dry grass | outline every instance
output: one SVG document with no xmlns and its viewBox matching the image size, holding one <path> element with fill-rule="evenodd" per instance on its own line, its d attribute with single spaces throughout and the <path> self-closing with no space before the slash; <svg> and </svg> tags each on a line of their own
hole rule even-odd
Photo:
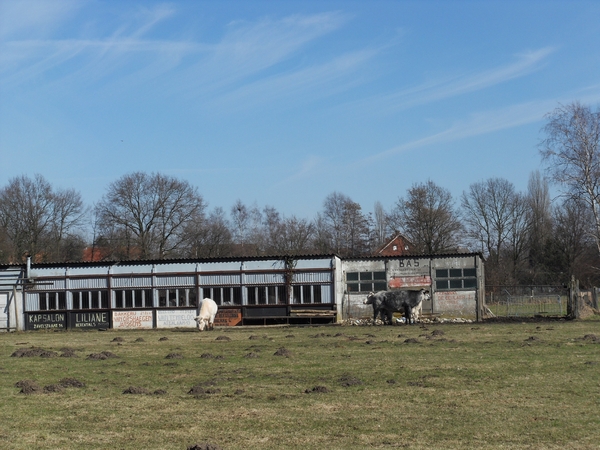
<svg viewBox="0 0 600 450">
<path fill-rule="evenodd" d="M 600 320 L 572 322 L 548 322 L 376 327 L 240 328 L 201 333 L 188 331 L 102 332 L 41 332 L 0 334 L 0 440 L 7 449 L 45 448 L 52 449 L 184 449 L 197 442 L 210 442 L 224 449 L 326 448 L 330 449 L 395 448 L 461 449 L 466 448 L 598 448 L 600 433 Z M 14 352 L 34 347 L 65 356 L 11 356 Z M 81 381 L 85 387 L 66 387 L 45 393 L 42 387 L 56 385 L 65 378 Z M 15 384 L 26 379 L 36 383 L 42 389 L 26 395 Z M 87 359 L 90 355 L 104 352 L 117 357 Z"/>
</svg>

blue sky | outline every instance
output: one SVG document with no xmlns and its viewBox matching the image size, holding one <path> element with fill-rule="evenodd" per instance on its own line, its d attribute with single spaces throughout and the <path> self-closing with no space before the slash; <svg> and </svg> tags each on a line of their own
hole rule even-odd
<svg viewBox="0 0 600 450">
<path fill-rule="evenodd" d="M 156 1 L 0 0 L 0 186 L 15 176 L 41 174 L 56 188 L 75 188 L 89 206 L 101 198 L 109 184 L 131 171 L 159 172 L 187 180 L 199 190 L 211 208 L 219 206 L 228 211 L 238 198 L 247 205 L 272 206 L 285 215 L 312 219 L 320 209 L 326 196 L 335 191 L 346 194 L 369 212 L 377 200 L 388 210 L 414 184 L 432 180 L 452 193 L 457 203 L 470 184 L 492 177 L 503 177 L 525 192 L 530 172 L 542 169 L 538 148 L 545 115 L 558 105 L 578 101 L 596 107 L 600 102 L 600 1 L 449 1 L 327 1 Z"/>
</svg>

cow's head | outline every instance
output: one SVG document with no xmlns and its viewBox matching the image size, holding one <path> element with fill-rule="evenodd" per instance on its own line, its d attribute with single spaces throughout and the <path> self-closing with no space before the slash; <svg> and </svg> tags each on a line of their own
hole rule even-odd
<svg viewBox="0 0 600 450">
<path fill-rule="evenodd" d="M 201 318 L 199 317 L 201 316 L 198 316 L 193 319 L 197 322 L 198 329 L 201 331 L 203 331 L 206 325 L 206 320 Z"/>
<path fill-rule="evenodd" d="M 369 293 L 365 299 L 363 303 L 366 304 L 372 304 L 375 294 L 374 292 L 369 292 Z"/>
<path fill-rule="evenodd" d="M 431 295 L 429 290 L 421 289 L 421 301 L 427 301 L 431 299 Z"/>
</svg>

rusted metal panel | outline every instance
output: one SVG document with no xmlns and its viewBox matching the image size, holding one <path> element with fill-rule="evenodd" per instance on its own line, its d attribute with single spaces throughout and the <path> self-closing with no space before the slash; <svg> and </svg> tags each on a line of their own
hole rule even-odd
<svg viewBox="0 0 600 450">
<path fill-rule="evenodd" d="M 228 308 L 226 309 L 219 309 L 215 318 L 214 323 L 215 326 L 235 326 L 241 324 L 242 320 L 242 308 Z"/>
</svg>

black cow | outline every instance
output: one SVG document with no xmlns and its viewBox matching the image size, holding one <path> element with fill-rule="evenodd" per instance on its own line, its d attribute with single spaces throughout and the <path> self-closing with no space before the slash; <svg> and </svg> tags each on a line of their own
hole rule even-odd
<svg viewBox="0 0 600 450">
<path fill-rule="evenodd" d="M 415 316 L 414 312 L 420 307 L 423 301 L 430 298 L 430 292 L 424 289 L 419 290 L 403 290 L 381 291 L 377 293 L 370 293 L 364 303 L 373 305 L 374 313 L 374 320 L 378 314 L 385 315 L 389 324 L 393 323 L 393 313 L 403 311 L 408 324 L 415 323 Z"/>
</svg>

